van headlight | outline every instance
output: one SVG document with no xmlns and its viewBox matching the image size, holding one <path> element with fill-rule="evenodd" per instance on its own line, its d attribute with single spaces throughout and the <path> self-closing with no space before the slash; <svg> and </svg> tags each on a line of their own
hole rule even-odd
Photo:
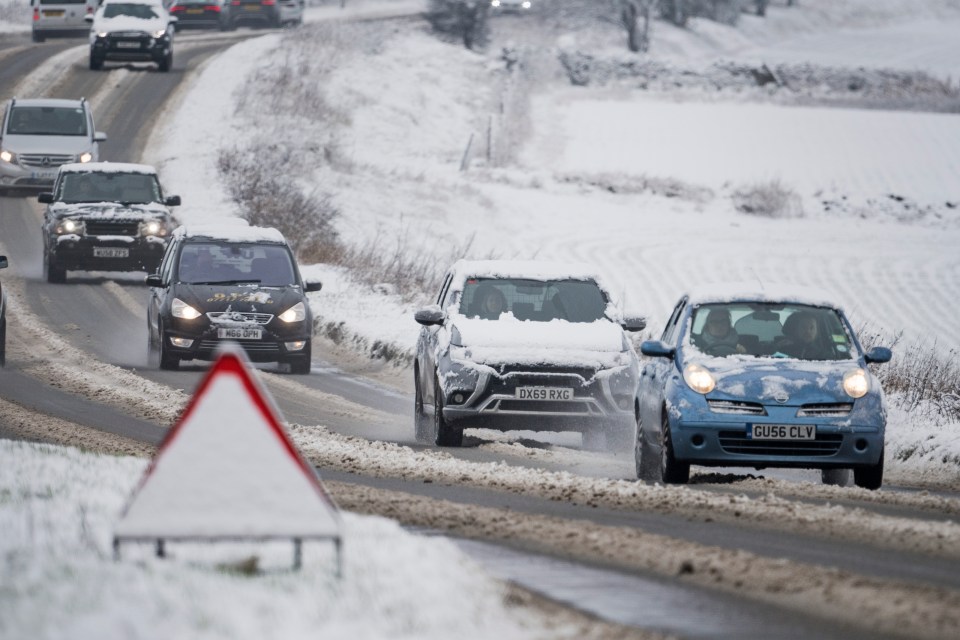
<svg viewBox="0 0 960 640">
<path fill-rule="evenodd" d="M 843 379 L 843 389 L 849 396 L 855 399 L 863 397 L 869 390 L 869 379 L 866 372 L 860 368 L 846 372 Z"/>
<path fill-rule="evenodd" d="M 305 320 L 306 312 L 304 303 L 302 301 L 297 303 L 279 315 L 278 318 L 282 321 L 287 323 L 298 322 Z"/>
<path fill-rule="evenodd" d="M 686 366 L 683 372 L 684 380 L 691 389 L 698 393 L 705 395 L 711 392 L 716 387 L 716 381 L 713 375 L 705 368 L 697 364 L 691 363 Z"/>
</svg>

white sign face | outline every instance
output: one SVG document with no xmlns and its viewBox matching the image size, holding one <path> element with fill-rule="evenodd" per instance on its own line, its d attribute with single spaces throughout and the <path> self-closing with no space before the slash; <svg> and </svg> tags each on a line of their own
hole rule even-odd
<svg viewBox="0 0 960 640">
<path fill-rule="evenodd" d="M 171 428 L 114 532 L 119 538 L 237 537 L 337 537 L 340 516 L 313 469 L 305 462 L 285 432 L 268 392 L 258 384 L 241 353 L 227 352 L 213 365 L 180 420 Z"/>
</svg>

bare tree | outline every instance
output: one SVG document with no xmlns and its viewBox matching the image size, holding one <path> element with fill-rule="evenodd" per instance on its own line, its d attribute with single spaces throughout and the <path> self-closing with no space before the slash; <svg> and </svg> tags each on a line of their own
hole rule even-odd
<svg viewBox="0 0 960 640">
<path fill-rule="evenodd" d="M 658 4 L 660 0 L 614 0 L 619 10 L 620 22 L 627 32 L 628 49 L 632 52 L 645 52 L 649 50 L 650 42 L 650 23 L 652 11 Z"/>
</svg>

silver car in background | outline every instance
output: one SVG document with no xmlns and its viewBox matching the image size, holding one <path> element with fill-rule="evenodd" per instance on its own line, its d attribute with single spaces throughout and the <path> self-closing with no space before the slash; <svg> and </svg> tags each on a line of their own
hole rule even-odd
<svg viewBox="0 0 960 640">
<path fill-rule="evenodd" d="M 59 37 L 86 37 L 89 32 L 89 26 L 85 19 L 86 14 L 92 15 L 99 4 L 99 0 L 30 0 L 32 24 L 32 41 L 37 42 L 43 42 L 46 38 Z"/>
<path fill-rule="evenodd" d="M 51 99 L 22 99 L 12 98 L 5 111 L 0 130 L 0 196 L 11 190 L 30 190 L 34 192 L 49 190 L 56 178 L 60 166 L 76 162 L 84 163 L 99 160 L 99 143 L 107 139 L 107 134 L 96 131 L 91 109 L 87 100 Z"/>
</svg>

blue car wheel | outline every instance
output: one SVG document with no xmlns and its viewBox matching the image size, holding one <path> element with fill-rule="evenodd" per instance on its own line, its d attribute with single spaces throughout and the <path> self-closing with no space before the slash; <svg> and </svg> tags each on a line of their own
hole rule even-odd
<svg viewBox="0 0 960 640">
<path fill-rule="evenodd" d="M 668 416 L 665 412 L 662 419 L 660 463 L 660 473 L 661 479 L 664 484 L 685 484 L 689 481 L 690 463 L 683 463 L 676 460 L 672 443 L 671 433 Z"/>
</svg>

